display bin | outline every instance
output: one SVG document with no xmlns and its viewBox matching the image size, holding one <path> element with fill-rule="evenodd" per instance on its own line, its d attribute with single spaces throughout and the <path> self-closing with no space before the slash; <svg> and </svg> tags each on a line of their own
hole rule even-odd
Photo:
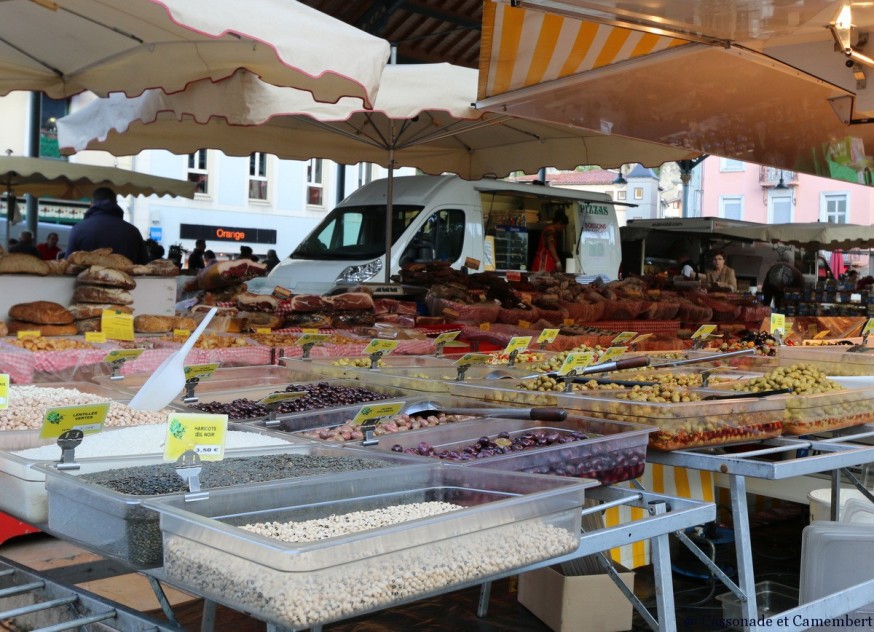
<svg viewBox="0 0 874 632">
<path fill-rule="evenodd" d="M 874 421 L 874 392 L 867 388 L 834 391 L 810 395 L 786 395 L 786 409 L 782 427 L 785 434 L 799 435 L 828 430 L 833 430 L 868 423 Z"/>
<path fill-rule="evenodd" d="M 196 404 L 188 404 L 180 397 L 173 400 L 169 406 L 175 410 L 194 413 L 203 412 L 193 406 L 216 402 L 224 404 L 229 404 L 239 399 L 245 399 L 257 401 L 275 392 L 285 390 L 286 385 L 255 388 L 226 390 L 209 393 L 209 397 L 202 397 Z M 418 394 L 414 391 L 354 380 L 329 380 L 325 378 L 308 381 L 293 380 L 291 384 L 316 384 L 327 381 L 331 386 L 362 388 L 383 395 L 387 398 L 403 400 Z M 231 411 L 229 419 L 236 421 L 247 421 L 261 419 L 267 416 L 242 418 L 238 418 Z M 333 408 L 348 407 L 349 403 L 344 406 L 338 401 L 336 406 L 327 406 L 314 410 L 327 411 Z M 301 411 L 296 413 L 279 413 L 277 417 L 283 417 L 309 411 Z M 366 402 L 359 402 L 359 408 Z"/>
<path fill-rule="evenodd" d="M 697 365 L 703 368 L 707 366 L 722 365 L 750 371 L 766 371 L 780 365 L 777 355 L 770 356 L 760 355 L 756 355 L 740 356 L 729 357 L 724 359 L 717 357 L 713 361 Z M 697 358 L 711 356 L 717 356 L 721 353 L 716 349 L 701 349 L 699 350 L 688 350 L 686 354 L 688 358 Z"/>
<path fill-rule="evenodd" d="M 362 355 L 352 356 L 304 359 L 298 358 L 284 360 L 292 376 L 305 376 L 309 375 L 323 377 L 348 379 L 357 377 L 363 372 L 370 371 L 370 357 Z M 379 360 L 378 370 L 390 367 L 418 368 L 423 367 L 451 367 L 454 360 L 445 357 L 414 355 L 388 355 Z"/>
<path fill-rule="evenodd" d="M 798 606 L 799 594 L 798 589 L 771 581 L 764 581 L 755 583 L 757 610 L 757 618 L 771 618 L 776 616 L 780 613 Z M 733 629 L 742 630 L 747 628 L 741 624 L 745 618 L 743 612 L 743 603 L 734 593 L 728 592 L 715 596 L 721 602 L 723 619 Z"/>
<path fill-rule="evenodd" d="M 368 388 L 375 387 L 402 389 L 408 391 L 435 393 L 449 393 L 449 384 L 457 380 L 457 369 L 453 366 L 446 367 L 423 367 L 419 368 L 383 367 L 377 370 L 360 370 L 350 373 L 350 378 L 358 381 L 358 384 Z M 486 375 L 498 370 L 520 378 L 530 373 L 530 369 L 520 368 L 513 368 L 485 365 L 475 365 L 469 367 L 465 374 L 465 380 L 472 379 L 484 379 Z"/>
<path fill-rule="evenodd" d="M 574 551 L 579 545 L 581 506 L 590 481 L 433 464 L 405 470 L 402 477 L 378 476 L 371 472 L 283 484 L 268 484 L 218 491 L 205 501 L 187 502 L 181 497 L 146 502 L 160 513 L 164 544 L 164 572 L 169 582 L 283 628 L 302 629 L 431 596 Z M 269 521 L 303 521 L 428 501 L 444 501 L 462 506 L 455 511 L 316 541 L 287 543 L 242 530 L 240 524 Z"/>
<path fill-rule="evenodd" d="M 446 461 L 473 467 L 595 479 L 603 484 L 613 484 L 640 477 L 644 470 L 648 435 L 655 430 L 650 426 L 574 416 L 559 423 L 529 420 L 495 419 L 476 420 L 384 437 L 371 449 L 422 453 L 423 442 L 434 449 L 435 455 L 424 455 L 434 458 L 447 451 L 456 455 Z M 535 437 L 530 441 L 537 442 L 537 434 L 549 439 L 577 437 L 576 441 L 532 446 L 524 450 L 480 458 L 471 453 L 466 460 L 461 460 L 465 449 L 476 444 L 485 436 L 495 442 L 499 433 L 507 433 L 506 438 L 517 440 L 529 436 Z"/>
<path fill-rule="evenodd" d="M 275 366 L 260 366 L 256 367 L 239 367 L 219 368 L 209 377 L 201 381 L 196 388 L 196 394 L 234 389 L 273 385 L 281 385 L 290 383 L 289 372 L 285 367 Z M 129 398 L 133 397 L 150 377 L 152 373 L 137 373 L 125 376 L 120 380 L 111 380 L 108 376 L 102 375 L 94 378 L 94 382 L 103 387 L 125 394 Z"/>
<path fill-rule="evenodd" d="M 501 389 L 488 384 L 473 384 L 457 383 L 452 386 L 452 394 L 463 397 L 470 397 L 507 405 L 556 406 L 579 412 L 587 416 L 656 426 L 658 430 L 649 435 L 649 448 L 661 450 L 670 450 L 750 441 L 779 436 L 782 430 L 782 423 L 787 399 L 779 397 L 760 399 L 732 399 L 716 401 L 698 401 L 675 403 L 659 403 L 624 400 L 619 398 L 616 391 L 597 391 L 595 396 L 572 393 L 527 391 L 513 388 Z"/>
<path fill-rule="evenodd" d="M 47 531 L 60 538 L 71 540 L 100 555 L 118 560 L 127 565 L 139 569 L 159 567 L 162 562 L 161 537 L 157 514 L 143 505 L 143 501 L 162 496 L 186 496 L 182 493 L 159 495 L 136 495 L 117 492 L 105 486 L 95 484 L 79 479 L 82 472 L 57 470 L 53 464 L 40 463 L 32 466 L 46 476 L 45 485 L 48 503 Z M 233 456 L 255 457 L 276 454 L 293 454 L 344 459 L 374 459 L 384 462 L 386 467 L 417 465 L 422 461 L 408 455 L 382 454 L 350 447 L 338 447 L 309 443 L 277 448 L 254 449 Z M 99 471 L 145 465 L 160 465 L 163 461 L 162 457 L 148 456 L 105 460 L 102 468 L 92 470 Z M 294 478 L 294 470 L 289 470 L 289 476 L 282 480 L 287 484 Z M 332 474 L 321 474 L 311 478 L 327 477 Z M 381 475 L 391 478 L 395 477 L 383 471 Z M 205 489 L 210 495 L 216 490 Z"/>
<path fill-rule="evenodd" d="M 47 502 L 45 486 L 45 473 L 33 467 L 38 464 L 50 462 L 45 459 L 34 459 L 10 452 L 0 452 L 0 510 L 23 521 L 44 529 L 47 525 Z M 77 473 L 85 473 L 106 469 L 106 463 L 123 457 L 76 458 L 82 469 Z M 276 434 L 250 424 L 229 423 L 228 431 L 249 432 L 276 436 Z M 146 452 L 139 456 L 160 458 L 163 446 L 157 446 L 154 450 Z M 277 438 L 287 440 L 290 444 L 306 442 L 295 435 L 286 434 Z M 56 439 L 40 439 L 40 445 L 56 444 Z M 233 456 L 246 450 L 227 449 L 226 456 Z M 58 446 L 57 451 L 59 459 L 61 451 Z"/>
<path fill-rule="evenodd" d="M 847 346 L 831 347 L 795 347 L 783 346 L 778 348 L 777 356 L 780 366 L 789 366 L 799 363 L 808 363 L 827 374 L 838 376 L 863 375 L 874 375 L 874 351 L 849 352 Z"/>
</svg>

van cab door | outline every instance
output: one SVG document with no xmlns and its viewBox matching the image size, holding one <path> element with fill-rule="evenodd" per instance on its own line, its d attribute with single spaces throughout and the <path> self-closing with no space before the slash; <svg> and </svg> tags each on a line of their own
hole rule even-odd
<svg viewBox="0 0 874 632">
<path fill-rule="evenodd" d="M 580 202 L 577 206 L 577 228 L 579 232 L 576 256 L 579 274 L 587 276 L 601 275 L 611 280 L 617 279 L 621 261 L 621 245 L 618 221 L 613 204 L 607 201 L 602 202 Z"/>
</svg>

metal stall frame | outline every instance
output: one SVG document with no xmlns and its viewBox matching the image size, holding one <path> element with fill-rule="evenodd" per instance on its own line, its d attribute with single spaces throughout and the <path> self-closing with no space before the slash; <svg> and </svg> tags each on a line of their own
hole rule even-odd
<svg viewBox="0 0 874 632">
<path fill-rule="evenodd" d="M 664 452 L 649 450 L 647 456 L 647 462 L 725 474 L 729 481 L 735 538 L 738 580 L 737 585 L 693 542 L 681 532 L 676 535 L 740 601 L 742 616 L 748 623 L 758 620 L 757 602 L 750 535 L 746 485 L 746 478 L 780 480 L 830 471 L 832 497 L 831 516 L 833 520 L 839 519 L 840 485 L 842 472 L 856 486 L 863 487 L 848 468 L 874 461 L 874 446 L 853 442 L 874 437 L 874 426 L 869 425 L 841 430 L 826 438 L 777 438 L 760 441 L 760 449 L 729 454 L 721 453 L 712 447 Z M 871 601 L 872 581 L 780 614 L 792 618 L 796 616 L 808 619 L 842 615 Z M 808 628 L 780 625 L 783 630 Z M 866 587 L 868 591 L 866 601 L 864 591 L 857 590 Z M 758 460 L 766 455 L 770 460 Z M 750 625 L 740 626 L 747 630 Z"/>
<path fill-rule="evenodd" d="M 668 537 L 671 533 L 714 520 L 716 516 L 716 507 L 713 503 L 658 494 L 643 490 L 613 487 L 601 487 L 587 490 L 587 496 L 601 503 L 582 510 L 581 516 L 598 513 L 612 506 L 625 505 L 644 509 L 648 514 L 640 520 L 595 530 L 582 532 L 580 544 L 577 550 L 569 554 L 491 576 L 485 582 L 481 579 L 447 587 L 444 594 L 480 585 L 478 614 L 481 618 L 487 615 L 491 583 L 497 580 L 591 555 L 599 555 L 600 564 L 650 627 L 658 632 L 677 632 Z M 647 539 L 652 542 L 654 572 L 658 620 L 625 585 L 605 554 L 612 548 Z M 163 592 L 161 582 L 195 595 L 199 594 L 196 589 L 174 580 L 168 580 L 161 569 L 140 571 L 147 576 L 168 619 L 174 620 L 172 609 Z M 222 601 L 204 599 L 201 632 L 212 632 L 215 620 L 216 604 Z M 267 632 L 294 632 L 288 629 L 267 621 Z M 415 596 L 391 605 L 392 607 L 417 601 Z M 320 632 L 325 621 L 305 629 Z M 223 603 L 226 607 L 234 608 L 233 604 Z M 375 612 L 385 608 L 377 608 L 368 612 Z"/>
</svg>

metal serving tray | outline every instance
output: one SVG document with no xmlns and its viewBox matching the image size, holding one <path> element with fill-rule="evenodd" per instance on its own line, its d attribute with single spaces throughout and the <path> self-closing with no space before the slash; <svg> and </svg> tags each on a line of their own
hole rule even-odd
<svg viewBox="0 0 874 632">
<path fill-rule="evenodd" d="M 284 628 L 301 629 L 443 592 L 450 586 L 461 585 L 574 551 L 580 536 L 580 508 L 590 481 L 433 464 L 404 470 L 404 476 L 383 476 L 371 471 L 283 484 L 266 484 L 247 488 L 219 490 L 205 501 L 187 502 L 181 497 L 146 502 L 160 513 L 164 544 L 164 571 L 170 582 Z M 446 501 L 463 507 L 443 514 L 314 541 L 288 543 L 240 529 L 243 524 L 268 521 L 302 521 L 427 501 Z"/>
</svg>

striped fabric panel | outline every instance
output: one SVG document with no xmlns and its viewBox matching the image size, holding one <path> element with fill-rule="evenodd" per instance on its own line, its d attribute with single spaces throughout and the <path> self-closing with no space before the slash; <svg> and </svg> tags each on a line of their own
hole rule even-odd
<svg viewBox="0 0 874 632">
<path fill-rule="evenodd" d="M 645 472 L 639 480 L 647 491 L 710 502 L 714 501 L 714 475 L 710 472 L 700 471 L 648 463 Z M 648 539 L 610 550 L 610 554 L 613 560 L 630 569 L 650 564 L 650 545 Z M 641 519 L 646 516 L 643 509 L 620 506 L 607 509 L 604 516 L 605 525 L 609 527 Z"/>
<path fill-rule="evenodd" d="M 563 16 L 487 2 L 484 6 L 482 51 L 480 65 L 480 99 L 595 69 L 686 44 L 686 40 L 618 27 L 609 26 Z"/>
</svg>

